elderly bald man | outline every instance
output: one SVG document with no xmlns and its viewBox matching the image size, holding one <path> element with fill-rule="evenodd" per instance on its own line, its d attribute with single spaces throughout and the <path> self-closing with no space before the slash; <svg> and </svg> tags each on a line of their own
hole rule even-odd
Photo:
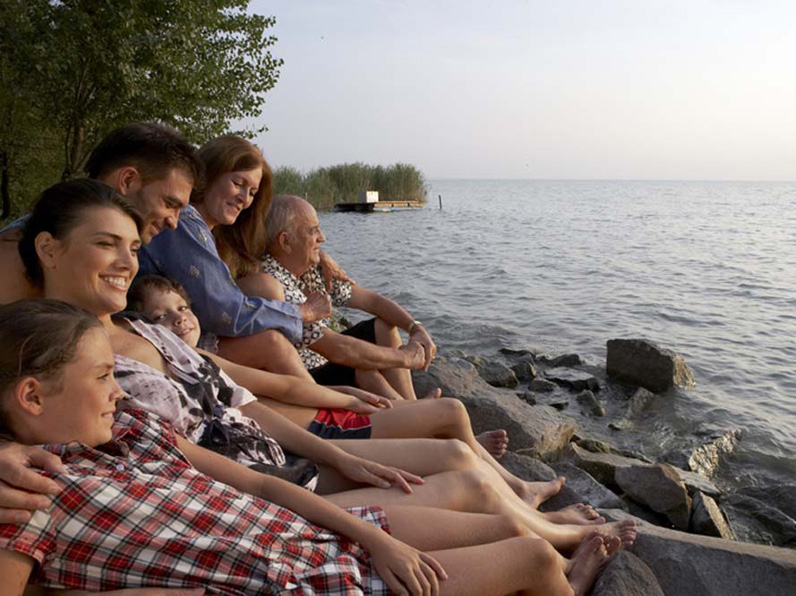
<svg viewBox="0 0 796 596">
<path fill-rule="evenodd" d="M 409 370 L 428 367 L 438 350 L 425 327 L 397 303 L 361 286 L 334 280 L 330 297 L 334 305 L 359 309 L 375 316 L 340 334 L 328 328 L 328 319 L 305 325 L 302 341 L 295 344 L 304 365 L 317 382 L 324 385 L 354 385 L 392 399 L 416 399 Z M 281 195 L 274 198 L 266 220 L 269 243 L 262 268 L 264 275 L 256 277 L 249 286 L 242 288 L 245 292 L 300 305 L 312 291 L 323 290 L 326 285 L 319 266 L 321 245 L 325 242 L 316 211 L 307 201 L 295 196 Z M 404 345 L 398 329 L 409 332 L 409 342 Z"/>
</svg>

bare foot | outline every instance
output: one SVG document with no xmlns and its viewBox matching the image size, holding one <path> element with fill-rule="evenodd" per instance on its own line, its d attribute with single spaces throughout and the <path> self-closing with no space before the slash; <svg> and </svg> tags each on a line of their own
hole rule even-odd
<svg viewBox="0 0 796 596">
<path fill-rule="evenodd" d="M 593 586 L 599 573 L 610 560 L 612 555 L 608 553 L 607 548 L 602 536 L 591 534 L 584 539 L 576 550 L 572 558 L 572 566 L 568 576 L 568 580 L 576 596 L 586 596 Z"/>
<path fill-rule="evenodd" d="M 607 542 L 612 537 L 617 537 L 620 541 L 620 546 L 623 548 L 632 545 L 636 540 L 638 529 L 636 521 L 632 519 L 624 520 L 623 521 L 608 523 L 594 527 L 594 531 L 604 538 Z"/>
<path fill-rule="evenodd" d="M 592 506 L 582 503 L 578 503 L 566 507 L 556 511 L 543 513 L 543 516 L 549 521 L 560 524 L 589 525 L 600 525 L 606 522 L 605 518 L 601 516 Z"/>
<path fill-rule="evenodd" d="M 441 397 L 442 393 L 441 389 L 440 388 L 436 388 L 431 391 L 426 395 L 421 398 L 422 399 L 437 399 Z"/>
<path fill-rule="evenodd" d="M 521 481 L 521 485 L 512 487 L 519 497 L 529 504 L 535 509 L 542 503 L 557 494 L 565 484 L 565 477 L 561 477 L 547 482 L 533 482 Z"/>
<path fill-rule="evenodd" d="M 488 431 L 476 436 L 476 440 L 480 443 L 482 447 L 496 459 L 501 458 L 506 452 L 509 440 L 506 430 L 501 429 Z"/>
</svg>

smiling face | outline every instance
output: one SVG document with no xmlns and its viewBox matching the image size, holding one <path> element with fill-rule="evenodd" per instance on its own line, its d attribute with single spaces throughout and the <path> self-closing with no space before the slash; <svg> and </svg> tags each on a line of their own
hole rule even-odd
<svg viewBox="0 0 796 596">
<path fill-rule="evenodd" d="M 211 229 L 218 225 L 230 225 L 234 224 L 241 212 L 251 206 L 262 180 L 262 168 L 250 170 L 243 170 L 228 172 L 219 176 L 205 192 L 202 202 L 196 205 L 206 223 Z"/>
<path fill-rule="evenodd" d="M 175 291 L 164 291 L 153 287 L 144 299 L 142 313 L 154 323 L 164 326 L 193 347 L 197 345 L 201 332 L 199 321 L 184 298 Z"/>
<path fill-rule="evenodd" d="M 186 173 L 178 169 L 172 169 L 166 178 L 153 180 L 140 187 L 136 186 L 128 192 L 128 196 L 141 212 L 144 220 L 141 235 L 142 242 L 147 243 L 162 230 L 166 228 L 176 229 L 178 223 L 180 210 L 188 205 L 192 188 L 192 183 Z"/>
<path fill-rule="evenodd" d="M 77 345 L 73 361 L 65 365 L 59 377 L 42 383 L 41 413 L 33 423 L 34 435 L 38 435 L 40 443 L 66 443 L 77 440 L 93 447 L 108 442 L 111 438 L 111 430 L 117 401 L 123 397 L 123 392 L 113 376 L 114 357 L 110 342 L 104 329 L 97 327 L 87 330 Z"/>
<path fill-rule="evenodd" d="M 116 209 L 108 207 L 93 207 L 85 210 L 80 216 L 80 224 L 73 228 L 66 238 L 58 240 L 43 232 L 37 239 L 37 250 L 44 273 L 44 284 L 45 296 L 73 304 L 101 317 L 122 311 L 127 303 L 126 294 L 129 286 L 138 269 L 137 254 L 141 244 L 134 221 L 127 215 Z"/>
</svg>

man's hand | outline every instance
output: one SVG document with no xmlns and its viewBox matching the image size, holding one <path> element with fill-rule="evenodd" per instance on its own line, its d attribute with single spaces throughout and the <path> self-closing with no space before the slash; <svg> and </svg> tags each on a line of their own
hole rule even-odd
<svg viewBox="0 0 796 596">
<path fill-rule="evenodd" d="M 332 312 L 332 305 L 329 296 L 325 293 L 321 291 L 316 291 L 308 295 L 306 300 L 299 308 L 303 322 L 308 323 L 314 322 L 330 316 Z"/>
<path fill-rule="evenodd" d="M 409 336 L 409 340 L 418 342 L 423 346 L 425 353 L 425 362 L 423 370 L 427 371 L 437 352 L 437 348 L 430 335 L 422 325 L 419 324 L 414 326 Z"/>
<path fill-rule="evenodd" d="M 337 262 L 326 253 L 322 251 L 320 253 L 320 259 L 321 271 L 327 291 L 331 294 L 333 287 L 333 282 L 335 279 L 343 282 L 347 282 L 353 284 L 357 284 L 354 280 L 350 278 Z"/>
<path fill-rule="evenodd" d="M 411 340 L 408 343 L 398 348 L 398 350 L 404 353 L 404 358 L 405 360 L 404 367 L 413 370 L 422 369 L 426 364 L 426 358 L 424 346 L 417 341 Z"/>
<path fill-rule="evenodd" d="M 57 483 L 39 474 L 34 468 L 42 469 L 52 473 L 61 473 L 65 471 L 60 460 L 57 456 L 38 447 L 26 446 L 11 442 L 0 443 L 0 523 L 25 523 L 31 518 L 31 510 L 46 509 L 50 506 L 50 500 L 46 495 L 59 493 L 60 488 Z"/>
<path fill-rule="evenodd" d="M 347 478 L 361 484 L 369 484 L 381 488 L 387 489 L 393 486 L 397 486 L 408 494 L 413 493 L 410 484 L 424 484 L 424 480 L 420 477 L 397 468 L 390 467 L 345 453 L 345 457 L 335 466 L 339 472 Z"/>
</svg>

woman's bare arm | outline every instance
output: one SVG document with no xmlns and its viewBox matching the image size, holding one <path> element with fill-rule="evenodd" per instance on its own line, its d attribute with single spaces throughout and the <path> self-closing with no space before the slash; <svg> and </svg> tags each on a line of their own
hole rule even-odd
<svg viewBox="0 0 796 596">
<path fill-rule="evenodd" d="M 22 596 L 24 592 L 34 564 L 34 559 L 30 557 L 8 549 L 0 549 L 0 575 L 3 579 L 0 591 L 1 596 Z"/>
</svg>

